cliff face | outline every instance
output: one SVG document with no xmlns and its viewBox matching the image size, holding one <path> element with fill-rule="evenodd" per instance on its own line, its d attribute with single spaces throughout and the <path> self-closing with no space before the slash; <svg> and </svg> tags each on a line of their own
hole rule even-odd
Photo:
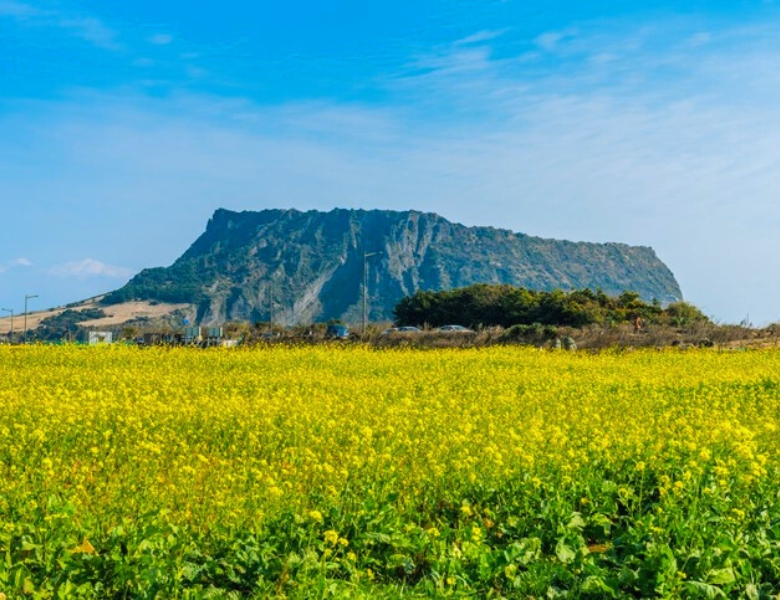
<svg viewBox="0 0 780 600">
<path fill-rule="evenodd" d="M 479 283 L 506 283 L 538 290 L 600 288 L 610 295 L 635 290 L 647 301 L 656 298 L 662 302 L 683 297 L 676 279 L 651 248 L 612 243 L 596 244 L 543 239 L 487 227 L 466 227 L 430 213 L 339 209 L 328 212 L 285 210 L 238 212 L 217 209 L 205 231 L 171 267 L 144 270 L 122 288 L 108 295 L 105 301 L 148 300 L 191 303 L 197 307 L 198 321 L 207 324 L 231 320 L 272 321 L 287 324 L 314 322 L 334 318 L 359 322 L 362 312 L 363 252 L 381 252 L 367 259 L 369 314 L 371 320 L 391 320 L 393 307 L 403 297 L 421 289 L 439 290 Z"/>
</svg>

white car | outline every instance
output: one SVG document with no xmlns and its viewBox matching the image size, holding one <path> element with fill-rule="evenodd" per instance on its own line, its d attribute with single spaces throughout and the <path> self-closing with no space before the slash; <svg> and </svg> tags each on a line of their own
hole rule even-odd
<svg viewBox="0 0 780 600">
<path fill-rule="evenodd" d="M 460 325 L 445 325 L 438 328 L 438 332 L 449 333 L 456 333 L 473 334 L 477 332 Z"/>
</svg>

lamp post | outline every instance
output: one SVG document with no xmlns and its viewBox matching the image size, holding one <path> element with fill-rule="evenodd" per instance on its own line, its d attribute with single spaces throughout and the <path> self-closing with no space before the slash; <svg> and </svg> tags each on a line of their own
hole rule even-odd
<svg viewBox="0 0 780 600">
<path fill-rule="evenodd" d="M 10 323 L 10 329 L 9 340 L 12 344 L 13 343 L 14 331 L 14 313 L 13 309 L 2 308 L 1 310 L 10 313 L 11 322 Z"/>
<path fill-rule="evenodd" d="M 24 343 L 27 344 L 28 340 L 27 320 L 28 306 L 28 300 L 39 297 L 33 294 L 31 295 L 25 295 L 24 314 Z"/>
<path fill-rule="evenodd" d="M 275 299 L 275 283 L 272 278 L 269 284 L 269 323 L 270 331 L 273 332 L 274 319 Z"/>
<path fill-rule="evenodd" d="M 363 309 L 362 332 L 362 337 L 365 338 L 367 326 L 367 298 L 368 276 L 368 272 L 367 268 L 368 258 L 383 254 L 380 252 L 363 252 Z"/>
</svg>

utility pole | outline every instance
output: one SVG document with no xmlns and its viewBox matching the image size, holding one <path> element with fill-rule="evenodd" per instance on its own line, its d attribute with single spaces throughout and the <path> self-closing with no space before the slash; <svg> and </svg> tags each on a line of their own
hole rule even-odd
<svg viewBox="0 0 780 600">
<path fill-rule="evenodd" d="M 273 331 L 274 317 L 274 283 L 272 279 L 269 284 L 269 318 L 270 330 Z"/>
<path fill-rule="evenodd" d="M 38 295 L 25 295 L 24 314 L 24 343 L 27 344 L 28 340 L 27 318 L 28 308 L 28 299 L 38 298 Z"/>
<path fill-rule="evenodd" d="M 367 299 L 368 277 L 368 270 L 367 268 L 368 258 L 383 254 L 380 252 L 363 252 L 363 309 L 362 332 L 362 337 L 365 338 L 367 326 L 367 316 L 368 310 Z"/>
<path fill-rule="evenodd" d="M 14 333 L 14 313 L 13 309 L 2 308 L 0 310 L 11 313 L 10 314 L 10 320 L 11 318 L 10 326 L 10 330 L 9 339 L 10 343 L 13 343 Z"/>
</svg>

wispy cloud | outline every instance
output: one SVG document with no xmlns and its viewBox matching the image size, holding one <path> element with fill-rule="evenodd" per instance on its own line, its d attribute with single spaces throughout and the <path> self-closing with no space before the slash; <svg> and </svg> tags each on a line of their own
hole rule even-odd
<svg viewBox="0 0 780 600">
<path fill-rule="evenodd" d="M 9 17 L 29 26 L 57 28 L 101 48 L 114 51 L 122 48 L 118 41 L 118 33 L 97 17 L 73 12 L 40 8 L 34 4 L 18 2 L 14 0 L 0 0 L 0 17 Z"/>
<path fill-rule="evenodd" d="M 422 56 L 410 64 L 410 68 L 424 72 L 435 72 L 447 74 L 472 72 L 483 70 L 490 66 L 491 49 L 483 45 L 463 48 L 459 46 L 434 54 Z"/>
<path fill-rule="evenodd" d="M 454 42 L 453 45 L 462 46 L 483 43 L 498 38 L 506 33 L 507 29 L 502 29 L 498 30 L 483 30 L 460 39 Z"/>
<path fill-rule="evenodd" d="M 33 262 L 26 258 L 21 257 L 6 261 L 5 263 L 0 264 L 0 273 L 3 273 L 11 269 L 22 267 L 29 267 L 33 266 Z"/>
<path fill-rule="evenodd" d="M 712 33 L 708 32 L 698 32 L 693 34 L 688 38 L 687 43 L 693 47 L 702 46 L 707 44 L 713 41 L 713 37 Z"/>
<path fill-rule="evenodd" d="M 534 39 L 534 42 L 537 46 L 546 51 L 553 51 L 560 43 L 576 34 L 576 29 L 568 29 L 563 31 L 550 31 L 541 34 Z"/>
<path fill-rule="evenodd" d="M 149 37 L 148 40 L 151 44 L 158 45 L 168 45 L 172 43 L 174 39 L 172 35 L 164 33 L 158 33 Z"/>
<path fill-rule="evenodd" d="M 43 12 L 31 5 L 11 0 L 0 0 L 0 16 L 5 16 L 14 17 L 20 19 L 25 19 L 41 15 Z"/>
<path fill-rule="evenodd" d="M 128 278 L 133 275 L 134 271 L 126 268 L 106 264 L 100 261 L 91 258 L 88 258 L 78 261 L 69 262 L 52 267 L 48 272 L 52 275 L 62 277 L 73 277 L 81 279 L 92 278 L 96 277 L 118 279 Z"/>
<path fill-rule="evenodd" d="M 58 26 L 70 31 L 75 35 L 99 47 L 110 50 L 117 50 L 122 47 L 117 41 L 117 33 L 112 29 L 107 26 L 100 20 L 93 17 L 76 17 L 70 18 L 60 15 L 53 22 Z"/>
</svg>

